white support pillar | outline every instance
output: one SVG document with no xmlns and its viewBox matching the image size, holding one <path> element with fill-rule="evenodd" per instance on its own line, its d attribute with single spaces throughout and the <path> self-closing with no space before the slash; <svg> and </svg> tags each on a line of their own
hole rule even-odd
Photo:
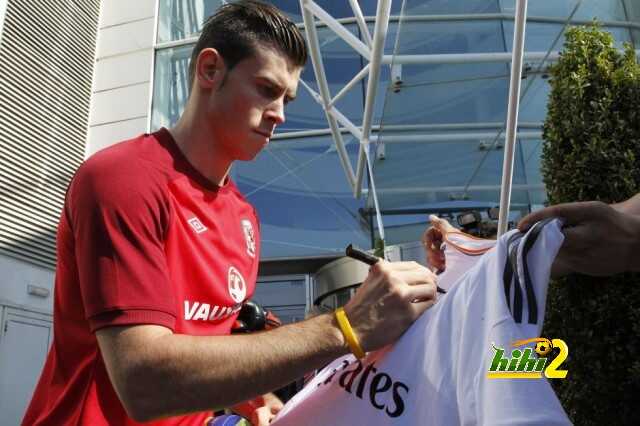
<svg viewBox="0 0 640 426">
<path fill-rule="evenodd" d="M 506 63 L 511 62 L 513 58 L 513 54 L 508 52 L 483 52 L 481 53 L 464 53 L 442 54 L 391 55 L 384 55 L 382 60 L 383 64 L 441 64 L 458 64 L 481 63 Z M 536 62 L 544 60 L 553 61 L 557 61 L 559 57 L 559 52 L 555 51 L 553 52 L 528 52 L 524 55 L 524 59 L 528 62 Z"/>
<path fill-rule="evenodd" d="M 343 97 L 344 95 L 367 75 L 369 71 L 370 65 L 366 64 L 356 75 L 348 84 L 336 94 L 330 103 L 331 106 L 335 105 L 339 99 Z"/>
<path fill-rule="evenodd" d="M 362 134 L 361 145 L 369 145 L 369 139 L 372 123 L 375 101 L 379 80 L 380 71 L 388 27 L 391 7 L 391 0 L 378 0 L 375 24 L 368 82 L 366 94 L 362 128 Z M 359 152 L 356 174 L 354 195 L 359 198 L 361 194 L 363 176 L 366 158 L 363 146 L 361 146 Z"/>
<path fill-rule="evenodd" d="M 354 124 L 336 108 L 330 105 L 324 110 L 331 115 L 338 122 L 343 125 L 345 129 L 351 133 L 358 141 L 361 139 L 361 132 L 359 128 Z M 311 95 L 320 105 L 324 107 L 323 100 L 321 96 L 310 87 L 303 80 L 299 80 L 305 88 Z M 342 129 L 340 129 L 340 130 L 342 134 Z M 304 132 L 298 132 L 299 134 Z"/>
<path fill-rule="evenodd" d="M 355 186 L 355 178 L 353 169 L 350 162 L 348 154 L 345 148 L 340 129 L 336 120 L 329 112 L 330 108 L 331 97 L 328 84 L 324 70 L 317 33 L 313 16 L 307 7 L 311 0 L 300 0 L 300 7 L 304 22 L 312 63 L 316 77 L 324 110 L 336 147 L 337 152 L 346 175 L 348 182 L 352 188 Z"/>
<path fill-rule="evenodd" d="M 352 9 L 354 13 L 354 16 L 359 27 L 363 37 L 368 47 L 371 47 L 372 43 L 371 35 L 370 34 L 359 4 L 357 0 L 349 0 Z"/>
<path fill-rule="evenodd" d="M 339 22 L 312 0 L 301 0 L 301 9 L 303 13 L 303 19 L 304 17 L 304 12 L 307 11 L 311 12 L 324 23 L 349 45 L 366 59 L 370 59 L 370 50 L 366 45 Z M 305 20 L 305 30 L 307 28 Z"/>
<path fill-rule="evenodd" d="M 506 139 L 503 164 L 498 230 L 498 237 L 505 233 L 507 229 L 513 176 L 513 171 L 519 104 L 525 33 L 525 29 L 527 9 L 527 0 L 516 0 L 516 11 L 514 32 L 512 66 L 511 70 L 506 132 Z"/>
</svg>

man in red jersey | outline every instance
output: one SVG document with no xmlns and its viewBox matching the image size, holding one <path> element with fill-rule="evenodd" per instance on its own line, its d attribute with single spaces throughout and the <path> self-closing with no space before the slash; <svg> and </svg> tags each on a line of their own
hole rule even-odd
<svg viewBox="0 0 640 426">
<path fill-rule="evenodd" d="M 54 341 L 32 401 L 23 420 L 23 425 L 131 425 L 146 421 L 156 425 L 203 425 L 214 408 L 227 407 L 251 400 L 238 409 L 256 424 L 267 425 L 282 405 L 270 392 L 354 349 L 371 351 L 393 342 L 436 300 L 435 276 L 414 262 L 378 262 L 352 300 L 343 309 L 353 334 L 343 318 L 328 314 L 254 335 L 228 335 L 242 303 L 253 295 L 260 253 L 258 218 L 227 175 L 234 160 L 252 160 L 267 144 L 276 126 L 284 122 L 283 106 L 295 97 L 300 73 L 307 55 L 303 38 L 293 23 L 274 7 L 253 1 L 244 1 L 224 6 L 206 23 L 194 49 L 190 66 L 191 94 L 177 126 L 121 143 L 95 154 L 80 167 L 69 187 L 59 225 L 54 312 Z"/>
</svg>

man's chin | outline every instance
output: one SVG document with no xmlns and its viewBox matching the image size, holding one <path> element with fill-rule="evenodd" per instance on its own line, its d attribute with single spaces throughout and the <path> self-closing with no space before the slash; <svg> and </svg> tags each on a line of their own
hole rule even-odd
<svg viewBox="0 0 640 426">
<path fill-rule="evenodd" d="M 237 159 L 239 161 L 254 161 L 261 151 L 260 149 L 259 151 L 253 152 L 241 152 Z"/>
</svg>

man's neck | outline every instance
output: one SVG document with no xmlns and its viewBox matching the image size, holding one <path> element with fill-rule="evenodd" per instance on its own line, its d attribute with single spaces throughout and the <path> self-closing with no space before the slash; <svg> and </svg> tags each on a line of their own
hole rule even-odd
<svg viewBox="0 0 640 426">
<path fill-rule="evenodd" d="M 206 178 L 219 186 L 223 186 L 225 182 L 233 162 L 220 152 L 214 138 L 205 131 L 203 131 L 193 124 L 196 120 L 191 118 L 185 113 L 179 120 L 174 127 L 169 130 L 179 148 L 190 164 Z"/>
</svg>

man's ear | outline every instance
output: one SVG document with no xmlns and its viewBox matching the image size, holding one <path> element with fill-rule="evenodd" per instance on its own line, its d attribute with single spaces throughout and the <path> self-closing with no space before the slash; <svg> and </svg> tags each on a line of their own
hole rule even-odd
<svg viewBox="0 0 640 426">
<path fill-rule="evenodd" d="M 207 89 L 215 89 L 219 87 L 224 79 L 226 68 L 223 58 L 215 48 L 205 48 L 198 54 L 195 72 L 195 78 L 197 81 L 200 88 Z"/>
</svg>

